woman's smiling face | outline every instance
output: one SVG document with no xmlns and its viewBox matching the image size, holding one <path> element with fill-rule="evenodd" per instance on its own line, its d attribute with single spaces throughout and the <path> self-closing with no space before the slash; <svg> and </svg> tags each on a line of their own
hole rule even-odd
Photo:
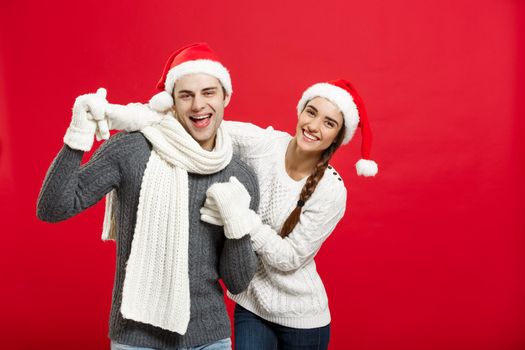
<svg viewBox="0 0 525 350">
<path fill-rule="evenodd" d="M 305 107 L 299 116 L 297 125 L 295 138 L 297 143 L 298 148 L 306 152 L 311 152 L 316 154 L 320 154 L 336 141 L 337 136 L 344 124 L 343 116 L 340 110 L 330 101 L 322 97 L 315 97 L 307 103 Z"/>
</svg>

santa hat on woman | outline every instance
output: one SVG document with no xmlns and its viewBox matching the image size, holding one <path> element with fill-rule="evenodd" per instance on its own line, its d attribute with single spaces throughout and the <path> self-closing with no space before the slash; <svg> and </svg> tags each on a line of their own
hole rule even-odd
<svg viewBox="0 0 525 350">
<path fill-rule="evenodd" d="M 162 75 L 156 87 L 162 91 L 154 96 L 149 100 L 149 106 L 156 111 L 163 112 L 171 108 L 174 104 L 173 97 L 173 91 L 176 80 L 185 75 L 203 73 L 216 77 L 220 82 L 224 89 L 227 95 L 231 95 L 233 91 L 229 72 L 220 62 L 218 57 L 206 43 L 194 43 L 181 48 L 173 53 L 169 58 L 166 64 Z"/>
<path fill-rule="evenodd" d="M 362 158 L 356 163 L 356 167 L 358 175 L 367 176 L 375 176 L 378 171 L 378 166 L 374 161 L 369 159 L 371 150 L 372 136 L 365 107 L 363 101 L 351 83 L 342 79 L 329 81 L 325 83 L 317 83 L 306 89 L 297 105 L 297 109 L 298 115 L 302 112 L 308 102 L 315 97 L 322 97 L 327 99 L 336 105 L 343 114 L 344 122 L 346 128 L 344 138 L 342 143 L 347 144 L 352 138 L 357 127 L 360 127 L 362 137 L 361 152 Z"/>
</svg>

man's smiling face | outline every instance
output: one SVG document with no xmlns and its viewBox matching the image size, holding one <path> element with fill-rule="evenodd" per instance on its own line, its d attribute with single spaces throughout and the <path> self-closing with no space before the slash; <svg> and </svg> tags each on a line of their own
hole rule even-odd
<svg viewBox="0 0 525 350">
<path fill-rule="evenodd" d="M 228 104 L 230 100 L 230 95 L 225 95 L 221 84 L 218 79 L 210 75 L 201 73 L 185 75 L 176 80 L 173 95 L 175 116 L 189 134 L 206 150 L 212 150 L 214 146 L 216 133 L 223 119 L 224 109 Z"/>
</svg>

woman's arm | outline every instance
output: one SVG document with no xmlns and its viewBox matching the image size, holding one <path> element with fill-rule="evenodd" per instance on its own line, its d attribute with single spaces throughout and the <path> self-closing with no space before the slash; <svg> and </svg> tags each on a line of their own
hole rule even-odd
<svg viewBox="0 0 525 350">
<path fill-rule="evenodd" d="M 250 234 L 254 250 L 258 253 L 260 259 L 269 265 L 281 271 L 293 271 L 298 269 L 313 259 L 321 247 L 322 243 L 329 237 L 344 214 L 346 206 L 346 191 L 343 186 L 342 190 L 332 192 L 337 197 L 318 203 L 313 203 L 304 209 L 297 224 L 294 229 L 287 237 L 283 238 L 274 230 L 268 225 L 263 224 L 256 227 Z"/>
<path fill-rule="evenodd" d="M 239 155 L 244 159 L 265 154 L 271 145 L 271 138 L 280 132 L 274 130 L 271 126 L 265 129 L 253 124 L 245 122 L 231 121 L 223 120 L 221 125 L 228 133 L 231 137 L 235 153 Z M 113 104 L 109 104 L 105 111 L 109 128 L 116 130 L 136 131 L 159 122 L 166 114 L 160 113 L 152 109 L 148 104 L 136 103 L 131 103 L 126 105 Z"/>
<path fill-rule="evenodd" d="M 329 184 L 315 193 L 304 208 L 299 221 L 291 233 L 283 239 L 270 225 L 263 224 L 259 215 L 240 200 L 236 200 L 235 197 L 241 197 L 236 193 L 239 189 L 237 185 L 225 183 L 226 184 L 215 184 L 207 191 L 207 199 L 201 211 L 201 220 L 217 225 L 217 217 L 223 221 L 226 236 L 250 234 L 253 248 L 264 262 L 277 269 L 284 271 L 294 271 L 313 259 L 323 243 L 333 231 L 345 212 L 346 206 L 346 190 L 344 186 L 335 186 Z"/>
<path fill-rule="evenodd" d="M 272 144 L 271 142 L 273 138 L 278 132 L 276 131 L 270 126 L 265 129 L 251 123 L 234 121 L 223 121 L 222 124 L 224 128 L 228 133 L 232 139 L 234 153 L 238 154 L 242 159 L 253 158 L 266 154 L 270 148 Z"/>
</svg>

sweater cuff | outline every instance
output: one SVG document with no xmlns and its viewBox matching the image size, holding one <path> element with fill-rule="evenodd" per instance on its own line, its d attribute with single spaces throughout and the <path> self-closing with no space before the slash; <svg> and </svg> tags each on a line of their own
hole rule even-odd
<svg viewBox="0 0 525 350">
<path fill-rule="evenodd" d="M 224 221 L 224 228 L 225 236 L 230 239 L 239 239 L 243 237 L 262 224 L 261 220 L 257 214 L 253 210 L 249 210 L 245 215 L 237 215 L 232 219 L 228 219 Z"/>
<path fill-rule="evenodd" d="M 94 134 L 90 131 L 79 128 L 74 126 L 70 126 L 67 130 L 63 140 L 66 145 L 73 149 L 84 151 L 88 151 L 92 148 L 94 141 Z"/>
<path fill-rule="evenodd" d="M 268 232 L 269 230 L 272 231 L 271 230 L 268 225 L 260 225 L 250 232 L 251 240 L 252 244 L 252 248 L 257 252 L 264 246 L 267 240 L 267 237 L 268 233 L 272 234 L 276 234 L 273 232 Z"/>
</svg>

